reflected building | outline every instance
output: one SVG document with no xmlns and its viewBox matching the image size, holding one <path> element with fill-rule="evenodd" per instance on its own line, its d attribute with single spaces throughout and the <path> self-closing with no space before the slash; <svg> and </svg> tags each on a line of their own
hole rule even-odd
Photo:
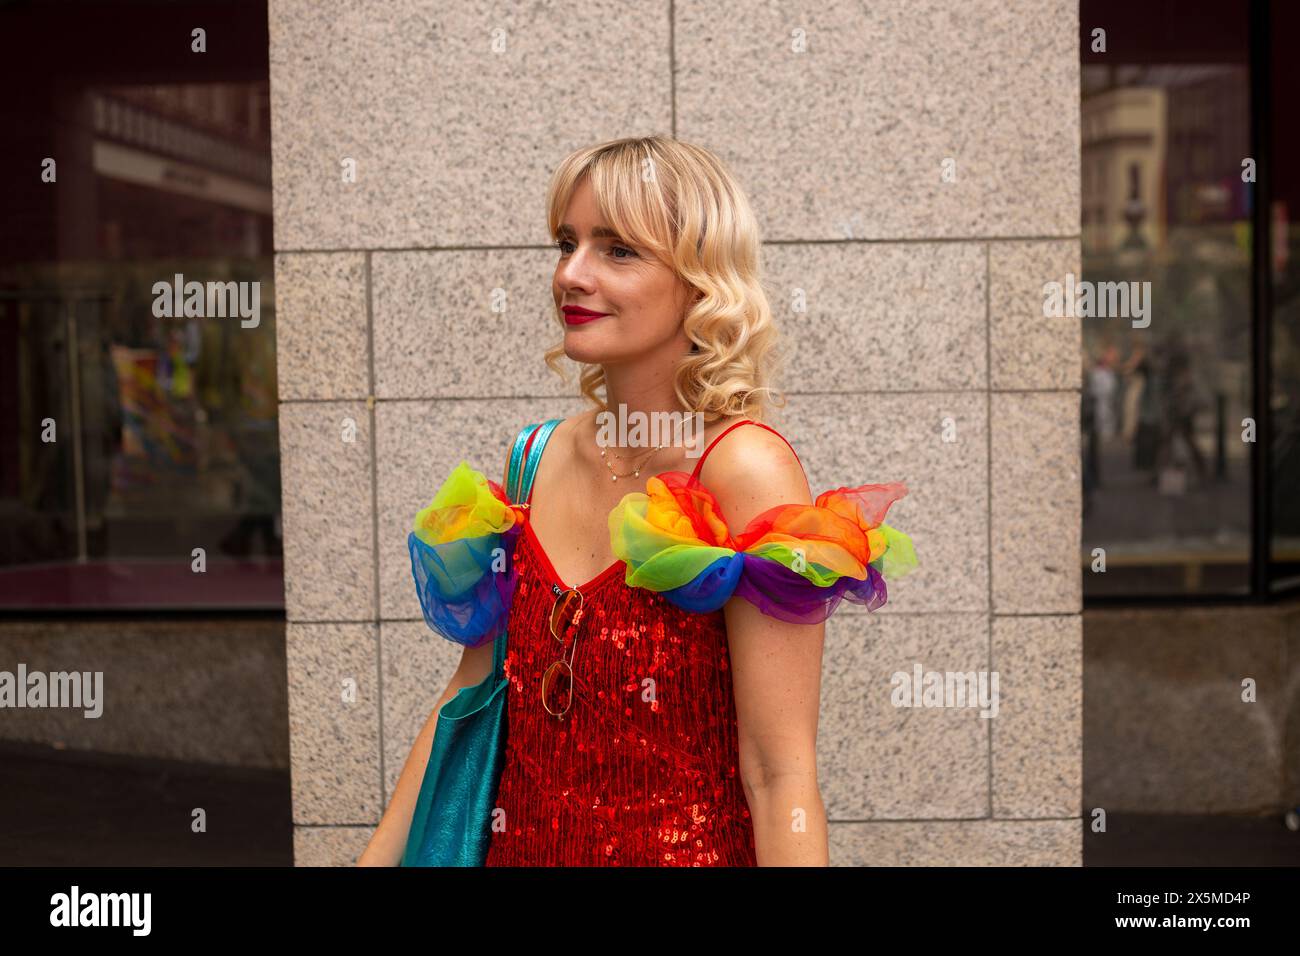
<svg viewBox="0 0 1300 956">
<path fill-rule="evenodd" d="M 282 584 L 268 82 L 63 83 L 51 97 L 47 174 L 59 187 L 23 193 L 20 218 L 40 225 L 8 240 L 0 274 L 0 332 L 27 375 L 5 379 L 6 404 L 47 414 L 21 416 L 5 439 L 16 453 L 0 457 L 0 482 L 12 504 L 0 541 L 0 606 L 11 608 L 283 608 Z M 177 275 L 199 282 L 258 284 L 260 307 L 256 327 L 212 315 L 158 316 L 154 288 Z M 196 578 L 183 559 L 198 549 L 207 570 Z"/>
</svg>

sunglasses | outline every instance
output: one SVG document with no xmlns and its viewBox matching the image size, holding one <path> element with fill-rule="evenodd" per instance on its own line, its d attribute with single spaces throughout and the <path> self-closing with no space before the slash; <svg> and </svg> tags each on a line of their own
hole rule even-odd
<svg viewBox="0 0 1300 956">
<path fill-rule="evenodd" d="M 580 624 L 583 614 L 583 595 L 575 588 L 563 589 L 553 584 L 552 589 L 557 597 L 547 618 L 550 632 L 560 645 L 560 659 L 550 665 L 544 673 L 541 682 L 541 693 L 543 705 L 550 714 L 562 720 L 572 705 L 573 693 L 573 676 L 572 663 L 576 647 L 576 631 L 572 644 L 566 647 L 565 641 L 569 629 Z"/>
</svg>

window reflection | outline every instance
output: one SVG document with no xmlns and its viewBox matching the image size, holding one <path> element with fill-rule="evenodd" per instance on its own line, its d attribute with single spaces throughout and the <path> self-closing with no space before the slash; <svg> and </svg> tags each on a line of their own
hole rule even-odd
<svg viewBox="0 0 1300 956">
<path fill-rule="evenodd" d="M 1300 238 L 1296 221 L 1300 211 L 1300 178 L 1297 174 L 1296 158 L 1300 153 L 1300 134 L 1293 119 L 1295 93 L 1300 87 L 1300 68 L 1289 47 L 1300 28 L 1300 5 L 1274 2 L 1269 9 L 1272 17 L 1272 69 L 1270 122 L 1271 154 L 1271 281 L 1272 309 L 1270 334 L 1271 370 L 1270 407 L 1273 435 L 1271 454 L 1272 485 L 1271 584 L 1276 590 L 1300 585 L 1300 447 Z"/>
<path fill-rule="evenodd" d="M 1105 573 L 1085 573 L 1085 595 L 1245 594 L 1250 580 L 1250 445 L 1242 440 L 1242 420 L 1251 415 L 1251 193 L 1242 179 L 1242 161 L 1249 156 L 1249 77 L 1244 32 L 1226 32 L 1239 43 L 1201 44 L 1217 62 L 1169 62 L 1131 50 L 1114 51 L 1103 64 L 1086 55 L 1082 73 L 1082 245 L 1084 278 L 1092 282 L 1150 283 L 1150 315 L 1082 318 L 1084 353 L 1082 412 L 1085 569 L 1094 566 L 1094 549 L 1105 549 Z"/>
<path fill-rule="evenodd" d="M 59 189 L 35 194 L 27 217 L 52 222 L 49 233 L 0 267 L 0 328 L 20 373 L 5 377 L 5 401 L 18 410 L 3 439 L 0 492 L 8 518 L 0 535 L 0 603 L 11 608 L 283 607 L 282 587 L 268 89 L 264 82 L 89 86 L 59 93 L 53 115 L 33 110 L 28 119 L 49 126 Z M 194 300 L 191 314 L 159 315 L 157 284 L 173 284 L 179 274 L 185 283 L 233 283 Z M 226 290 L 248 290 L 254 282 L 260 296 L 255 324 L 219 311 Z"/>
</svg>

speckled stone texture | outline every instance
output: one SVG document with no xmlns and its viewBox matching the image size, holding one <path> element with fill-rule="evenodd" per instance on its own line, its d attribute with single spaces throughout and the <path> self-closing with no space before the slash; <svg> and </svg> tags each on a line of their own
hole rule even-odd
<svg viewBox="0 0 1300 956">
<path fill-rule="evenodd" d="M 324 402 L 280 403 L 279 428 L 283 495 L 282 512 L 284 547 L 286 617 L 290 621 L 373 621 L 375 614 L 373 505 L 371 499 L 372 474 L 371 419 L 364 402 Z"/>
<path fill-rule="evenodd" d="M 368 843 L 374 828 L 370 825 L 362 827 L 328 827 L 299 825 L 294 827 L 294 860 L 296 866 L 326 867 L 345 866 L 354 866 Z"/>
<path fill-rule="evenodd" d="M 401 249 L 440 246 L 545 245 L 548 241 L 543 204 L 551 169 L 564 154 L 581 145 L 626 134 L 626 130 L 670 130 L 672 113 L 669 4 L 601 4 L 584 18 L 565 5 L 394 0 L 379 7 L 369 0 L 271 0 L 269 11 L 273 186 L 278 250 Z M 344 175 L 355 164 L 354 182 Z"/>
<path fill-rule="evenodd" d="M 1078 613 L 1082 603 L 1080 550 L 1081 472 L 1078 429 L 1080 396 L 1075 391 L 1031 393 L 995 393 L 992 397 L 992 473 L 991 504 L 993 600 L 995 613 Z"/>
<path fill-rule="evenodd" d="M 900 672 L 911 678 L 916 663 L 925 671 L 967 672 L 985 668 L 988 657 L 988 617 L 984 614 L 875 615 L 863 612 L 833 616 L 827 626 L 818 756 L 819 777 L 828 820 L 968 819 L 988 816 L 990 732 L 995 721 L 979 717 L 979 708 L 896 706 L 893 675 Z"/>
<path fill-rule="evenodd" d="M 551 170 L 571 149 L 620 136 L 661 132 L 714 149 L 746 187 L 763 233 L 764 282 L 783 341 L 785 407 L 771 418 L 803 458 L 814 492 L 855 482 L 905 480 L 911 490 L 890 518 L 913 536 L 921 568 L 891 588 L 890 603 L 875 616 L 846 610 L 828 624 L 819 753 L 834 865 L 1080 865 L 1079 320 L 1042 319 L 1042 285 L 1077 270 L 1080 202 L 1078 16 L 1076 0 L 885 0 L 873 3 L 598 4 L 585 19 L 562 7 L 395 0 L 379 13 L 371 3 L 274 0 L 269 4 L 284 508 L 297 862 L 303 865 L 352 865 L 386 806 L 411 745 L 459 660 L 459 651 L 423 625 L 404 542 L 412 517 L 460 459 L 500 480 L 508 448 L 521 425 L 583 410 L 575 384 L 554 377 L 541 357 L 560 337 L 549 294 L 553 261 L 543 199 Z M 890 701 L 890 675 L 919 661 L 927 670 L 1002 670 L 1000 715 L 989 721 L 968 710 L 897 708 Z M 344 678 L 358 679 L 358 702 L 341 702 Z M 340 442 L 340 425 L 355 421 L 355 443 Z"/>
<path fill-rule="evenodd" d="M 1065 283 L 1067 273 L 1078 279 L 1082 274 L 1079 240 L 1056 241 L 991 243 L 989 247 L 991 384 L 994 389 L 1076 389 L 1081 387 L 1081 321 L 1076 317 L 1043 316 L 1044 285 L 1050 282 Z"/>
<path fill-rule="evenodd" d="M 886 2 L 753 4 L 739 0 L 677 6 L 676 40 L 678 136 L 707 143 L 741 171 L 768 240 L 790 240 L 1077 236 L 1080 220 L 1078 0 L 890 0 Z M 955 159 L 955 181 L 943 181 L 943 160 Z"/>
<path fill-rule="evenodd" d="M 836 243 L 765 247 L 765 287 L 784 343 L 783 352 L 790 389 L 838 392 L 977 389 L 986 386 L 985 253 L 982 245 L 973 243 L 913 244 Z"/>
<path fill-rule="evenodd" d="M 999 717 L 993 722 L 993 816 L 1019 819 L 1072 817 L 1081 815 L 1082 772 L 1080 758 L 1082 746 L 1082 627 L 1080 615 L 1042 616 L 995 617 L 992 636 L 992 669 L 999 674 Z"/>
<path fill-rule="evenodd" d="M 1082 866 L 1082 822 L 1077 819 L 1031 821 L 982 819 L 962 822 L 832 822 L 829 828 L 830 860 L 832 866 L 908 866 L 1007 867 Z"/>
<path fill-rule="evenodd" d="M 539 359 L 545 348 L 560 343 L 563 333 L 555 319 L 551 283 L 556 254 L 549 250 L 507 250 L 376 253 L 372 258 L 376 398 L 382 399 L 485 398 L 496 396 L 551 396 L 561 400 L 577 390 L 567 385 Z M 575 384 L 580 367 L 562 355 L 560 362 Z"/>
<path fill-rule="evenodd" d="M 283 769 L 290 765 L 283 622 L 272 620 L 190 619 L 159 616 L 151 620 L 11 620 L 0 623 L 0 669 L 16 674 L 19 663 L 25 663 L 28 672 L 103 672 L 101 716 L 88 718 L 84 707 L 5 708 L 0 714 L 0 739 L 43 743 L 59 748 L 232 766 Z"/>
<path fill-rule="evenodd" d="M 377 820 L 382 811 L 380 782 L 374 775 L 379 747 L 377 628 L 366 624 L 288 624 L 286 639 L 290 701 L 289 707 L 293 824 L 364 824 Z"/>
<path fill-rule="evenodd" d="M 1162 609 L 1100 609 L 1086 616 L 1085 726 L 1090 746 L 1084 766 L 1085 812 L 1099 806 L 1111 812 L 1276 814 L 1278 808 L 1300 806 L 1300 687 L 1295 662 L 1300 651 L 1300 613 L 1293 604 L 1274 607 L 1208 607 L 1184 609 L 1176 616 Z M 1244 680 L 1255 684 L 1255 701 L 1243 700 Z"/>
<path fill-rule="evenodd" d="M 365 258 L 362 253 L 293 253 L 276 255 L 276 345 L 279 394 L 281 401 L 354 398 L 368 394 L 369 333 L 367 328 Z"/>
</svg>

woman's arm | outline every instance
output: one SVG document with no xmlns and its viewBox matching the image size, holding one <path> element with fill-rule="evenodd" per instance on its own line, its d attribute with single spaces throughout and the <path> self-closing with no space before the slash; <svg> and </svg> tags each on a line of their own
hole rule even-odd
<svg viewBox="0 0 1300 956">
<path fill-rule="evenodd" d="M 816 750 L 824 624 L 795 625 L 765 615 L 743 598 L 730 600 L 725 607 L 738 727 L 740 771 L 754 826 L 756 860 L 759 866 L 827 866 L 829 862 L 827 821 L 817 779 Z"/>
<path fill-rule="evenodd" d="M 438 710 L 462 688 L 478 684 L 488 676 L 493 664 L 493 641 L 476 648 L 465 648 L 458 668 L 416 739 L 399 778 L 390 803 L 365 850 L 357 862 L 357 866 L 398 866 L 403 855 L 414 811 L 435 735 Z"/>
<path fill-rule="evenodd" d="M 464 648 L 458 668 L 416 739 L 398 780 L 392 799 L 369 843 L 357 862 L 357 866 L 397 866 L 403 856 L 415 807 L 435 736 L 438 710 L 462 688 L 478 684 L 487 677 L 494 664 L 494 642 L 487 642 L 478 648 Z M 503 488 L 508 486 L 509 450 L 501 483 Z"/>
<path fill-rule="evenodd" d="M 816 747 L 825 623 L 799 626 L 765 615 L 743 598 L 733 598 L 724 606 L 738 726 L 739 768 L 754 825 L 757 863 L 761 866 L 827 866 L 829 862 L 827 820 L 817 780 Z M 714 492 L 728 527 L 737 533 L 755 516 L 774 506 L 789 503 L 812 504 L 810 490 L 798 462 L 784 441 L 764 428 L 737 429 L 712 452 L 705 465 L 711 473 L 701 481 Z"/>
</svg>

